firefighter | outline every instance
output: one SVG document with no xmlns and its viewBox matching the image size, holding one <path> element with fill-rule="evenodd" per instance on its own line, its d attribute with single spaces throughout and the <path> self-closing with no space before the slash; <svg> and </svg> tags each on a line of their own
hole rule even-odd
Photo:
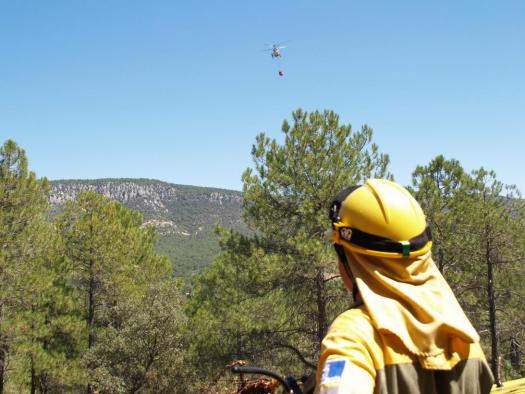
<svg viewBox="0 0 525 394">
<path fill-rule="evenodd" d="M 479 343 L 479 336 L 466 316 L 448 285 L 432 260 L 431 251 L 431 233 L 420 205 L 404 187 L 386 180 L 373 179 L 360 186 L 349 187 L 337 195 L 331 206 L 330 215 L 332 226 L 330 237 L 338 254 L 339 268 L 343 281 L 354 297 L 354 307 L 344 312 L 335 319 L 323 341 L 317 371 L 317 393 L 324 394 L 350 393 L 361 394 L 375 393 L 388 394 L 489 393 L 493 383 L 493 377 Z"/>
</svg>

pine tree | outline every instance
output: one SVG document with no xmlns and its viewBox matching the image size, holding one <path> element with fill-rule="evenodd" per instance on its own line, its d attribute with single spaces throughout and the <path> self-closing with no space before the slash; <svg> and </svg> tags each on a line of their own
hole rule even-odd
<svg viewBox="0 0 525 394">
<path fill-rule="evenodd" d="M 522 285 L 524 277 L 521 268 L 525 255 L 525 208 L 519 192 L 514 186 L 504 184 L 498 180 L 494 172 L 481 168 L 472 173 L 472 192 L 471 215 L 472 221 L 471 231 L 477 242 L 476 259 L 481 267 L 483 267 L 486 292 L 484 305 L 488 310 L 488 330 L 490 334 L 490 363 L 497 385 L 501 386 L 503 378 L 504 359 L 510 363 L 510 345 L 512 341 L 521 342 L 525 340 L 524 333 L 525 317 L 522 306 L 525 298 Z M 507 339 L 505 357 L 501 353 L 503 338 Z M 516 377 L 515 373 L 510 375 Z"/>
<path fill-rule="evenodd" d="M 463 307 L 473 320 L 479 318 L 476 306 L 480 283 L 479 279 L 480 269 L 471 256 L 472 251 L 475 246 L 475 240 L 471 232 L 472 221 L 468 214 L 471 208 L 471 200 L 472 188 L 471 179 L 457 160 L 447 160 L 441 154 L 425 166 L 418 166 L 412 175 L 413 194 L 421 205 L 432 230 L 433 244 L 433 257 L 440 271 L 447 279 L 456 296 L 460 298 Z"/>
<path fill-rule="evenodd" d="M 22 273 L 26 268 L 26 262 L 35 257 L 35 249 L 31 246 L 37 233 L 33 231 L 35 223 L 41 220 L 47 206 L 48 185 L 46 179 L 37 179 L 34 173 L 28 171 L 26 154 L 13 140 L 7 140 L 0 149 L 0 311 L 0 394 L 4 392 L 4 386 L 8 364 L 10 344 L 9 321 L 15 312 L 18 302 L 16 284 Z"/>
<path fill-rule="evenodd" d="M 379 153 L 378 147 L 372 143 L 372 130 L 366 125 L 354 133 L 350 125 L 340 124 L 338 115 L 330 111 L 308 113 L 298 109 L 292 114 L 293 125 L 285 121 L 282 126 L 284 140 L 281 144 L 263 134 L 258 135 L 252 153 L 255 168 L 246 170 L 243 175 L 244 202 L 243 207 L 244 219 L 255 236 L 250 239 L 241 239 L 235 234 L 222 233 L 222 254 L 198 281 L 192 299 L 192 316 L 205 320 L 206 316 L 217 337 L 229 344 L 230 357 L 241 356 L 264 362 L 266 366 L 280 366 L 286 372 L 301 372 L 316 359 L 320 343 L 333 317 L 347 307 L 350 302 L 341 284 L 332 280 L 337 277 L 336 259 L 324 237 L 324 233 L 329 227 L 328 210 L 331 199 L 345 187 L 362 182 L 369 177 L 391 177 L 387 170 L 388 156 Z M 212 312 L 217 306 L 221 312 L 218 316 Z M 225 307 L 235 312 L 221 314 Z M 228 327 L 226 331 L 216 329 L 221 326 Z M 218 304 L 224 303 L 228 306 L 221 308 Z M 297 354 L 296 362 L 289 362 Z M 204 343 L 214 341 L 208 337 Z M 229 355 L 221 352 L 223 359 Z"/>
<path fill-rule="evenodd" d="M 139 226 L 140 222 L 137 216 L 123 210 L 114 202 L 98 194 L 91 192 L 83 192 L 78 195 L 76 201 L 67 204 L 63 213 L 59 220 L 59 224 L 64 241 L 67 246 L 66 255 L 73 267 L 73 281 L 80 294 L 79 302 L 81 306 L 87 330 L 87 337 L 84 344 L 88 351 L 95 346 L 97 330 L 107 324 L 111 316 L 111 309 L 121 297 L 132 269 L 131 262 L 126 260 L 126 253 L 127 247 L 124 236 L 129 225 Z M 87 389 L 88 394 L 95 390 L 89 382 Z M 93 364 L 88 364 L 88 370 L 94 370 Z"/>
<path fill-rule="evenodd" d="M 20 366 L 20 372 L 25 373 L 16 380 L 22 382 L 27 382 L 31 393 L 54 393 L 69 392 L 79 387 L 84 378 L 80 362 L 81 340 L 84 328 L 76 297 L 76 292 L 71 283 L 71 265 L 64 257 L 64 249 L 54 225 L 47 222 L 41 222 L 35 229 L 36 236 L 33 240 L 33 248 L 38 251 L 36 257 L 29 260 L 17 283 L 17 297 L 19 301 L 13 323 L 13 347 L 14 357 Z"/>
<path fill-rule="evenodd" d="M 450 284 L 467 314 L 480 333 L 483 347 L 487 349 L 492 370 L 498 384 L 502 382 L 504 372 L 510 378 L 520 377 L 524 370 L 519 360 L 519 343 L 523 342 L 525 319 L 521 306 L 525 296 L 522 289 L 523 271 L 520 266 L 525 258 L 525 207 L 515 187 L 503 185 L 494 174 L 481 168 L 468 175 L 458 162 L 438 156 L 426 166 L 418 166 L 413 175 L 414 194 L 423 207 L 432 228 L 434 242 L 433 254 L 440 269 Z"/>
<path fill-rule="evenodd" d="M 149 305 L 140 304 L 156 283 L 171 276 L 172 272 L 167 258 L 158 256 L 154 252 L 156 236 L 154 227 L 142 228 L 142 218 L 139 213 L 130 211 L 120 204 L 94 192 L 82 192 L 77 195 L 76 200 L 68 203 L 58 221 L 62 236 L 66 245 L 66 256 L 72 265 L 72 281 L 80 295 L 79 299 L 86 328 L 86 338 L 84 339 L 85 359 L 89 381 L 86 389 L 89 394 L 93 393 L 97 385 L 108 386 L 100 378 L 100 371 L 110 371 L 106 377 L 111 381 L 118 382 L 122 375 L 110 376 L 115 366 L 104 364 L 104 358 L 100 359 L 94 356 L 104 349 L 103 353 L 121 345 L 119 342 L 125 341 L 124 345 L 133 349 L 133 339 L 127 336 L 135 323 L 125 312 L 131 309 L 147 311 Z M 134 334 L 145 339 L 146 332 L 140 332 L 141 327 L 134 326 Z M 130 363 L 137 360 L 127 359 Z M 165 351 L 173 350 L 166 347 Z M 144 382 L 149 381 L 143 377 Z"/>
</svg>

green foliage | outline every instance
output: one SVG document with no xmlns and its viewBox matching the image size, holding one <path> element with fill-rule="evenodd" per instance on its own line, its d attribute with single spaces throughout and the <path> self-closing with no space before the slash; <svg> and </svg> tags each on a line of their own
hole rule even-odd
<svg viewBox="0 0 525 394">
<path fill-rule="evenodd" d="M 29 271 L 31 263 L 36 259 L 41 251 L 42 244 L 39 239 L 39 229 L 37 224 L 42 218 L 47 206 L 47 197 L 48 185 L 46 179 L 38 180 L 33 172 L 29 172 L 27 168 L 27 159 L 24 151 L 13 140 L 7 140 L 0 149 L 0 299 L 0 393 L 4 392 L 5 384 L 8 383 L 6 374 L 15 349 L 20 339 L 16 329 L 20 322 L 21 318 L 20 314 L 27 312 L 21 295 L 24 291 L 19 280 L 24 273 Z"/>
<path fill-rule="evenodd" d="M 479 308 L 488 308 L 488 314 L 481 314 L 483 319 L 481 328 L 482 336 L 486 343 L 490 342 L 492 369 L 497 381 L 523 376 L 525 369 L 524 363 L 514 364 L 511 359 L 511 342 L 525 343 L 525 314 L 522 307 L 525 296 L 523 285 L 524 276 L 522 268 L 525 257 L 525 208 L 519 192 L 514 186 L 505 185 L 498 181 L 494 172 L 481 168 L 472 173 L 473 190 L 472 217 L 472 233 L 477 242 L 474 257 L 485 269 L 483 277 L 486 289 L 486 303 Z M 499 358 L 508 366 L 506 377 L 502 375 Z"/>
<path fill-rule="evenodd" d="M 331 111 L 307 113 L 299 109 L 292 114 L 294 123 L 291 128 L 286 120 L 281 127 L 286 139 L 282 145 L 262 134 L 258 135 L 251 152 L 256 169 L 248 169 L 243 173 L 244 209 L 244 217 L 247 224 L 257 231 L 262 231 L 286 238 L 295 236 L 320 238 L 327 226 L 327 213 L 328 204 L 337 192 L 350 185 L 356 184 L 370 177 L 392 177 L 386 170 L 389 160 L 388 156 L 379 153 L 377 145 L 372 143 L 372 129 L 365 125 L 360 131 L 354 132 L 350 125 L 340 125 L 338 115 Z"/>
<path fill-rule="evenodd" d="M 216 260 L 213 265 L 207 268 L 199 278 L 193 290 L 187 314 L 192 318 L 194 336 L 193 350 L 201 377 L 215 375 L 219 366 L 225 365 L 234 359 L 240 358 L 260 361 L 265 356 L 265 365 L 272 365 L 273 351 L 268 342 L 275 328 L 283 324 L 286 316 L 281 308 L 284 294 L 281 289 L 272 289 L 275 266 L 279 261 L 274 256 L 266 255 L 263 249 L 242 235 L 221 229 L 221 240 L 228 245 L 223 244 L 224 251 Z M 259 264 L 253 264 L 256 259 Z"/>
<path fill-rule="evenodd" d="M 175 276 L 180 277 L 189 278 L 201 272 L 209 265 L 220 250 L 219 244 L 213 231 L 208 228 L 200 232 L 188 235 L 170 234 L 160 235 L 156 245 L 156 249 L 158 253 L 169 257 L 172 262 Z"/>
<path fill-rule="evenodd" d="M 76 300 L 77 296 L 76 291 L 69 280 L 71 276 L 71 265 L 62 257 L 63 246 L 57 232 L 52 224 L 41 222 L 35 230 L 36 235 L 33 245 L 38 251 L 38 255 L 29 261 L 21 275 L 16 278 L 17 298 L 20 300 L 15 317 L 12 321 L 13 345 L 13 361 L 15 374 L 21 375 L 19 379 L 38 388 L 39 392 L 58 392 L 69 391 L 77 388 L 85 378 L 79 362 L 82 347 L 80 339 L 84 332 L 84 326 Z"/>
<path fill-rule="evenodd" d="M 94 192 L 81 192 L 74 202 L 67 203 L 63 214 L 57 218 L 64 242 L 69 246 L 65 253 L 73 267 L 73 280 L 80 295 L 79 299 L 87 329 L 85 343 L 88 351 L 92 351 L 99 341 L 98 337 L 104 335 L 107 327 L 117 323 L 122 324 L 118 311 L 121 304 L 138 301 L 150 285 L 160 278 L 167 278 L 171 274 L 167 259 L 156 256 L 153 252 L 155 237 L 154 227 L 141 228 L 142 218 L 137 212 L 129 211 L 120 204 Z M 92 379 L 96 380 L 97 363 L 89 360 L 86 365 L 91 372 Z"/>
<path fill-rule="evenodd" d="M 477 292 L 472 283 L 478 279 L 479 267 L 470 257 L 473 239 L 471 231 L 471 218 L 464 213 L 471 209 L 471 183 L 468 175 L 457 160 L 447 160 L 442 156 L 438 156 L 426 166 L 418 166 L 413 174 L 413 187 L 412 192 L 421 205 L 431 226 L 433 239 L 433 257 L 439 269 L 446 277 L 455 294 L 464 301 L 463 306 L 468 312 L 470 308 L 467 304 L 472 292 Z M 448 275 L 450 271 L 456 275 Z"/>
<path fill-rule="evenodd" d="M 121 303 L 115 308 L 118 324 L 113 324 L 107 327 L 88 356 L 91 363 L 95 366 L 94 373 L 95 384 L 103 393 L 135 393 L 140 392 L 163 393 L 186 392 L 184 380 L 189 372 L 185 366 L 184 361 L 187 320 L 182 310 L 183 300 L 180 286 L 171 279 L 165 279 L 151 285 L 140 299 Z"/>
<path fill-rule="evenodd" d="M 35 174 L 27 171 L 27 159 L 24 151 L 16 145 L 15 141 L 9 140 L 0 148 L 0 245 L 0 278 L 2 285 L 1 294 L 2 300 L 8 298 L 11 290 L 8 286 L 14 283 L 13 278 L 17 276 L 18 269 L 22 267 L 27 257 L 32 255 L 32 250 L 29 246 L 35 233 L 32 229 L 33 224 L 40 219 L 47 206 L 47 200 L 48 184 L 46 179 L 37 180 Z"/>
</svg>

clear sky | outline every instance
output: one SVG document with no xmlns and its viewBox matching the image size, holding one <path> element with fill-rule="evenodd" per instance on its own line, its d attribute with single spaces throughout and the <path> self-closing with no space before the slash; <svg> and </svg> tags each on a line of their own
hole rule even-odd
<svg viewBox="0 0 525 394">
<path fill-rule="evenodd" d="M 241 189 L 240 173 L 251 164 L 250 150 L 257 133 L 262 131 L 282 141 L 280 125 L 293 109 L 332 109 L 356 129 L 365 122 L 374 129 L 374 140 L 391 158 L 391 170 L 399 183 L 408 184 L 416 164 L 426 164 L 439 153 L 459 160 L 468 171 L 481 166 L 495 170 L 501 182 L 516 184 L 525 193 L 525 0 L 431 1 L 190 1 L 85 1 L 81 0 L 51 1 L 0 0 L 0 143 L 11 137 L 28 152 L 31 170 L 50 179 L 121 177 L 146 177 L 182 184 Z M 289 40 L 282 59 L 283 79 L 277 75 L 278 67 L 265 49 L 265 44 Z"/>
</svg>

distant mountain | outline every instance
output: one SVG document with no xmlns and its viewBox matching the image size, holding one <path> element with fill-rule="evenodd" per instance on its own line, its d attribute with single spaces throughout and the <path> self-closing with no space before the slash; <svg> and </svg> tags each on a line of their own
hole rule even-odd
<svg viewBox="0 0 525 394">
<path fill-rule="evenodd" d="M 222 189 L 172 184 L 156 180 L 144 179 L 99 179 L 97 180 L 64 180 L 52 181 L 50 199 L 54 213 L 60 211 L 65 201 L 74 199 L 77 193 L 83 190 L 95 191 L 121 203 L 131 209 L 139 211 L 143 216 L 145 224 L 152 224 L 156 226 L 159 236 L 157 248 L 159 252 L 168 256 L 172 261 L 176 275 L 187 277 L 199 272 L 210 263 L 219 250 L 214 230 L 216 224 L 242 231 L 246 230 L 241 218 L 242 193 L 237 191 Z"/>
</svg>

